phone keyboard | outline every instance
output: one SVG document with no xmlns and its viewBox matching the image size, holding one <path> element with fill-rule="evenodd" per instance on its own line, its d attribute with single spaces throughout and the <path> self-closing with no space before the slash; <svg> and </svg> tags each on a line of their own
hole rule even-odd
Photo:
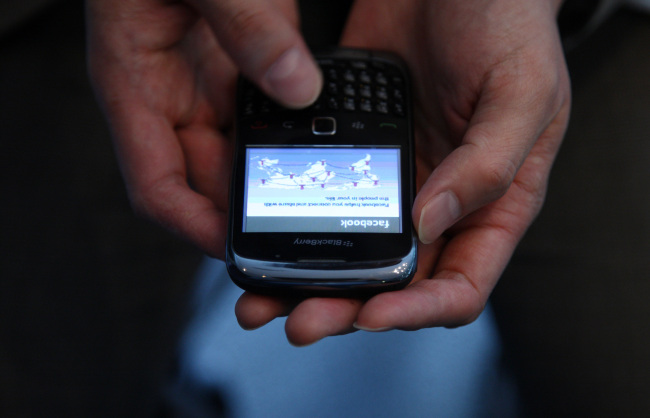
<svg viewBox="0 0 650 418">
<path fill-rule="evenodd" d="M 392 65 L 384 62 L 371 60 L 345 60 L 325 58 L 327 59 L 316 59 L 322 70 L 324 81 L 323 89 L 319 97 L 313 105 L 307 108 L 318 111 L 339 112 L 359 112 L 397 117 L 405 117 L 406 113 L 405 104 L 405 81 L 400 74 L 399 70 Z M 251 83 L 246 81 L 244 87 L 241 106 L 242 117 L 251 117 L 280 110 L 287 110 L 264 95 Z"/>
</svg>

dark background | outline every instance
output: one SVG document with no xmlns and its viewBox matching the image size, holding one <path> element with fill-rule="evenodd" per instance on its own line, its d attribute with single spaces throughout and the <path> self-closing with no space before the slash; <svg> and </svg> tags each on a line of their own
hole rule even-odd
<svg viewBox="0 0 650 418">
<path fill-rule="evenodd" d="M 86 75 L 82 2 L 76 1 L 53 4 L 0 38 L 0 230 L 0 416 L 136 416 L 151 409 L 157 382 L 162 376 L 173 353 L 173 344 L 183 319 L 184 307 L 195 266 L 200 259 L 198 252 L 153 224 L 136 218 L 130 208 L 112 149 L 106 123 L 96 104 Z"/>
<path fill-rule="evenodd" d="M 41 8 L 24 6 L 13 21 L 4 24 L 0 38 L 0 416 L 141 416 L 156 412 L 159 383 L 173 366 L 174 344 L 185 320 L 187 295 L 201 254 L 156 226 L 135 217 L 129 207 L 104 120 L 95 103 L 85 70 L 83 14 L 81 1 L 65 1 Z M 552 175 L 546 207 L 522 243 L 493 297 L 510 361 L 520 379 L 528 416 L 650 416 L 649 386 L 650 291 L 650 17 L 622 9 L 585 42 L 567 54 L 575 92 L 572 122 Z"/>
</svg>

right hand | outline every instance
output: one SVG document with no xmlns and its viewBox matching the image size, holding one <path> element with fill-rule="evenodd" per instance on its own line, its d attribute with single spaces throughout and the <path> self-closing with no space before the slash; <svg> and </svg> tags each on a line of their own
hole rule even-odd
<svg viewBox="0 0 650 418">
<path fill-rule="evenodd" d="M 560 0 L 488 0 L 484 1 L 356 0 L 342 42 L 349 46 L 388 50 L 400 54 L 409 65 L 414 83 L 414 112 L 418 193 L 413 208 L 414 226 L 419 233 L 418 271 L 412 282 L 403 290 L 381 293 L 367 300 L 324 298 L 290 301 L 247 293 L 240 298 L 236 308 L 238 319 L 244 328 L 256 328 L 281 315 L 288 315 L 285 330 L 290 341 L 297 345 L 307 345 L 327 336 L 342 334 L 356 330 L 383 331 L 391 329 L 411 330 L 440 326 L 453 327 L 469 323 L 478 317 L 519 241 L 541 208 L 551 167 L 567 126 L 570 104 L 570 84 L 555 19 Z"/>
<path fill-rule="evenodd" d="M 222 258 L 224 253 L 228 202 L 228 189 L 231 166 L 231 144 L 227 134 L 234 116 L 235 83 L 239 70 L 275 100 L 289 107 L 304 107 L 316 100 L 322 85 L 322 77 L 297 29 L 298 15 L 292 0 L 192 0 L 187 2 L 156 0 L 88 0 L 87 8 L 89 71 L 97 94 L 109 121 L 117 154 L 132 204 L 136 211 L 176 232 L 210 255 Z"/>
</svg>

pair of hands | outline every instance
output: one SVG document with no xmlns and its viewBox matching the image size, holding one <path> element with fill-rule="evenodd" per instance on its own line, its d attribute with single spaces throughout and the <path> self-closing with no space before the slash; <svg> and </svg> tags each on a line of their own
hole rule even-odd
<svg viewBox="0 0 650 418">
<path fill-rule="evenodd" d="M 404 58 L 411 69 L 415 102 L 417 188 L 412 217 L 420 238 L 417 273 L 412 283 L 403 290 L 376 295 L 368 300 L 318 298 L 293 302 L 244 292 L 236 307 L 236 315 L 243 328 L 252 329 L 287 314 L 286 335 L 294 345 L 307 345 L 325 337 L 360 330 L 408 329 L 468 324 L 479 315 L 521 237 L 537 215 L 543 203 L 548 176 L 568 122 L 570 102 L 569 81 L 555 21 L 561 0 L 496 0 L 474 1 L 402 0 L 357 0 L 353 5 L 342 40 L 343 45 L 395 51 Z M 132 204 L 137 211 L 181 235 L 212 256 L 223 257 L 226 231 L 231 153 L 230 131 L 234 110 L 235 81 L 239 70 L 257 83 L 267 94 L 287 106 L 302 107 L 316 99 L 323 81 L 299 33 L 295 1 L 286 0 L 88 0 L 87 9 L 90 72 L 113 133 L 115 145 Z"/>
</svg>

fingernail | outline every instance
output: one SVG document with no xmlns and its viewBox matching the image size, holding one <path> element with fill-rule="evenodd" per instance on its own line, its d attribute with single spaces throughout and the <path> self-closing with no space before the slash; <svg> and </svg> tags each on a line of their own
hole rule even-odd
<svg viewBox="0 0 650 418">
<path fill-rule="evenodd" d="M 241 324 L 239 324 L 241 328 L 245 331 L 254 331 L 261 328 L 264 325 L 254 326 L 250 326 L 252 327 L 245 326 Z"/>
<path fill-rule="evenodd" d="M 383 332 L 388 331 L 394 329 L 391 327 L 385 327 L 373 328 L 362 326 L 355 322 L 353 325 L 353 327 L 359 330 L 370 332 Z"/>
<path fill-rule="evenodd" d="M 434 241 L 461 216 L 461 210 L 459 202 L 456 196 L 452 192 L 448 191 L 440 194 L 429 201 L 424 207 L 421 212 L 418 230 L 419 239 L 424 244 L 428 244 Z"/>
<path fill-rule="evenodd" d="M 321 340 L 312 341 L 314 342 L 302 343 L 295 343 L 290 340 L 288 340 L 289 344 L 296 348 L 303 348 L 308 347 L 315 344 L 316 343 Z"/>
<path fill-rule="evenodd" d="M 322 85 L 322 77 L 313 59 L 299 47 L 293 47 L 282 54 L 271 66 L 267 72 L 265 77 L 269 87 L 272 91 L 274 97 L 279 100 L 284 104 L 291 107 L 304 107 L 313 103 L 317 98 L 320 92 Z"/>
</svg>

